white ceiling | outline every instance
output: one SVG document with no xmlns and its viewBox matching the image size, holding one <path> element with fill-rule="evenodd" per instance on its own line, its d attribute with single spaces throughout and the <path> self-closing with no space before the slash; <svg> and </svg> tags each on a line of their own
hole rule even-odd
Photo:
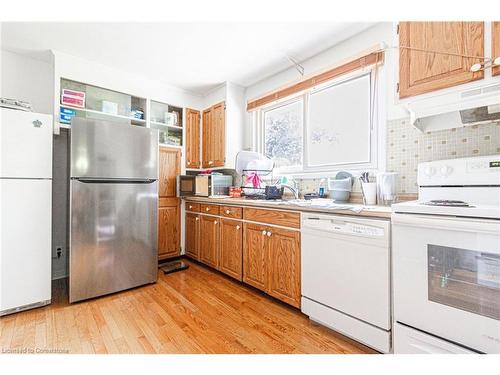
<svg viewBox="0 0 500 375">
<path fill-rule="evenodd" d="M 204 94 L 227 80 L 246 87 L 291 66 L 287 54 L 299 61 L 303 61 L 369 27 L 371 23 L 167 23 L 32 23 L 2 23 L 2 48 L 16 52 L 28 54 L 42 54 L 51 48 L 126 71 L 141 74 L 198 94 Z"/>
</svg>

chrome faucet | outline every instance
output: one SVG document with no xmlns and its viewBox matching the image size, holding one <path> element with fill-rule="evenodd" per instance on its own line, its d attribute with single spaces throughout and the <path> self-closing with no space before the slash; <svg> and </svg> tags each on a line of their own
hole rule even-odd
<svg viewBox="0 0 500 375">
<path fill-rule="evenodd" d="M 296 199 L 299 199 L 299 193 L 298 189 L 291 186 L 287 184 L 282 184 L 280 185 L 284 188 L 288 188 L 294 195 L 295 200 Z"/>
</svg>

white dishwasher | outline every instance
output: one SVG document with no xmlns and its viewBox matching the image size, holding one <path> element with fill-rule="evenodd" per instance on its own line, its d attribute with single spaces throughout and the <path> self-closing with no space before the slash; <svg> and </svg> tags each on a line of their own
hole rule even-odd
<svg viewBox="0 0 500 375">
<path fill-rule="evenodd" d="M 302 296 L 301 306 L 302 312 L 314 320 L 381 352 L 387 353 L 391 351 L 390 244 L 390 221 L 382 219 L 367 219 L 341 215 L 329 215 L 305 213 L 302 216 L 301 262 Z"/>
</svg>

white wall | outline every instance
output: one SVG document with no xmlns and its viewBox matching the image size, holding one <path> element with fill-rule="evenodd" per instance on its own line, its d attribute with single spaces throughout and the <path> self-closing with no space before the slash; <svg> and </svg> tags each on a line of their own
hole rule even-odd
<svg viewBox="0 0 500 375">
<path fill-rule="evenodd" d="M 205 94 L 203 98 L 202 103 L 203 110 L 208 108 L 213 105 L 221 102 L 226 100 L 227 92 L 227 82 L 224 82 L 223 84 L 211 90 L 206 94 Z"/>
<path fill-rule="evenodd" d="M 389 22 L 383 22 L 376 25 L 301 63 L 305 71 L 305 75 L 309 75 L 326 69 L 336 64 L 341 61 L 349 58 L 380 43 L 384 43 L 388 46 L 394 45 L 395 32 L 393 23 Z M 383 66 L 380 70 L 381 76 L 384 80 L 383 84 L 386 88 L 385 92 L 386 104 L 386 118 L 393 119 L 407 117 L 408 113 L 403 109 L 395 104 L 396 94 L 396 71 L 395 56 L 397 51 L 393 49 L 387 49 L 385 56 L 385 62 Z M 245 96 L 247 101 L 261 96 L 283 86 L 293 83 L 299 80 L 301 76 L 294 67 L 290 68 L 277 74 L 267 78 L 247 88 Z M 244 145 L 245 148 L 252 146 L 252 115 L 247 113 L 247 119 L 245 128 Z"/>
</svg>

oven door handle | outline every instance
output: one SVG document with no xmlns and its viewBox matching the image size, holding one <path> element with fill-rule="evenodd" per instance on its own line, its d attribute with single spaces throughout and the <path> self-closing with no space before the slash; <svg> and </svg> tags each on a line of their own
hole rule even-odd
<svg viewBox="0 0 500 375">
<path fill-rule="evenodd" d="M 393 213 L 391 216 L 391 224 L 397 226 L 406 226 L 424 228 L 449 230 L 450 231 L 470 232 L 492 234 L 500 237 L 500 220 L 484 219 L 472 219 L 442 216 L 438 217 L 432 217 L 425 215 Z"/>
</svg>

